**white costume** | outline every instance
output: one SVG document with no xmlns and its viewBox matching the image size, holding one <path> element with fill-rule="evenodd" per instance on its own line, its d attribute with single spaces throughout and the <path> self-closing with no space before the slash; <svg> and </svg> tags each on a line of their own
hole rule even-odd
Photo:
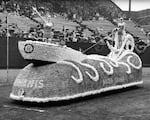
<svg viewBox="0 0 150 120">
<path fill-rule="evenodd" d="M 118 24 L 118 28 L 116 29 L 115 29 L 113 38 L 115 43 L 114 46 L 110 45 L 108 41 L 107 40 L 107 44 L 109 48 L 111 51 L 109 55 L 109 57 L 113 59 L 117 59 L 122 52 L 126 49 L 127 50 L 133 51 L 134 49 L 135 44 L 134 43 L 134 38 L 129 34 L 125 32 L 125 23 L 123 22 Z"/>
</svg>

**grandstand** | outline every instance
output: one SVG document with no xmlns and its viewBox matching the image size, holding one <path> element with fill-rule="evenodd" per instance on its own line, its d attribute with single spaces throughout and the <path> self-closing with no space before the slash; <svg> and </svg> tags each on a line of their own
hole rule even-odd
<svg viewBox="0 0 150 120">
<path fill-rule="evenodd" d="M 150 32 L 150 25 L 142 25 L 142 29 L 143 27 L 146 32 Z"/>
<path fill-rule="evenodd" d="M 83 24 L 87 25 L 87 26 L 93 30 L 94 30 L 98 27 L 103 29 L 105 33 L 111 32 L 114 27 L 115 29 L 115 26 L 109 21 L 105 19 L 101 19 L 103 20 L 93 21 L 83 21 Z"/>
<path fill-rule="evenodd" d="M 15 24 L 17 25 L 18 32 L 22 31 L 27 32 L 29 31 L 31 27 L 35 27 L 39 24 L 37 23 L 42 23 L 41 19 L 38 17 L 32 16 L 32 8 L 30 8 L 34 5 L 38 8 L 42 7 L 45 9 L 49 8 L 49 5 L 52 5 L 51 10 L 47 11 L 53 16 L 55 13 L 56 17 L 52 17 L 51 20 L 54 24 L 54 29 L 57 31 L 61 31 L 65 28 L 70 30 L 71 32 L 77 28 L 75 27 L 80 25 L 75 22 L 74 22 L 72 18 L 73 14 L 77 14 L 82 17 L 82 21 L 83 20 L 82 24 L 95 31 L 97 27 L 103 29 L 106 34 L 116 27 L 116 24 L 113 23 L 113 19 L 117 19 L 123 16 L 124 16 L 123 11 L 116 5 L 110 0 L 94 0 L 94 2 L 91 0 L 79 0 L 61 0 L 63 1 L 57 0 L 52 0 L 46 1 L 51 4 L 44 4 L 47 3 L 39 0 L 37 0 L 38 4 L 33 3 L 36 2 L 34 1 L 30 1 L 30 2 L 34 2 L 31 4 L 29 3 L 29 0 L 23 2 L 23 0 L 12 0 L 15 1 L 19 1 L 17 2 L 20 6 L 19 9 L 19 13 L 15 14 L 17 12 L 12 10 L 12 11 L 8 13 L 8 25 Z M 10 48 L 12 52 L 10 54 L 10 66 L 14 67 L 24 65 L 24 60 L 22 60 L 20 55 L 18 51 L 17 44 L 18 40 L 25 40 L 22 38 L 16 38 L 12 36 L 13 38 L 10 37 L 11 41 L 10 44 Z M 145 35 L 138 26 L 138 25 L 133 22 L 134 21 L 125 20 L 126 26 L 126 30 L 130 32 L 135 37 L 137 37 L 142 40 L 147 40 L 147 38 Z M 1 53 L 3 57 L 2 62 L 6 62 L 6 37 L 5 39 L 2 35 L 1 39 L 0 50 L 1 48 Z M 6 19 L 6 13 L 1 12 L 0 15 L 0 19 L 3 21 L 7 20 Z M 94 15 L 98 12 L 100 15 L 101 19 L 96 20 Z M 6 21 L 4 25 L 3 23 L 1 29 L 4 27 L 6 30 Z M 3 68 L 7 65 L 4 65 L 6 64 L 0 63 L 0 68 L 3 64 Z M 85 43 L 79 43 L 82 44 L 80 45 L 85 47 Z M 4 41 L 5 45 L 1 45 Z M 17 66 L 15 62 L 18 61 Z M 107 49 L 100 51 L 103 52 Z M 44 18 L 46 14 L 43 14 Z M 28 10 L 25 9 L 28 8 Z M 66 14 L 66 16 L 63 15 Z"/>
<path fill-rule="evenodd" d="M 60 31 L 64 28 L 67 29 L 71 30 L 69 31 L 75 30 L 76 26 L 80 26 L 78 24 L 72 21 L 67 20 L 60 16 L 56 17 L 51 18 L 51 22 L 54 24 L 54 28 L 56 31 Z M 38 17 L 34 19 L 41 23 L 43 23 L 43 21 Z"/>
<path fill-rule="evenodd" d="M 0 18 L 3 22 L 4 23 L 0 25 L 2 25 L 1 29 L 6 28 L 6 21 L 5 23 L 6 19 L 6 15 L 8 16 L 8 20 L 7 19 L 8 23 L 9 27 L 10 25 L 9 29 L 12 29 L 10 28 L 12 24 L 15 25 L 16 25 L 15 31 L 18 32 L 22 31 L 26 32 L 29 31 L 30 27 L 36 26 L 37 24 L 28 18 L 24 16 L 21 16 L 15 15 L 12 13 L 8 13 L 8 15 L 7 14 L 1 13 L 0 14 Z"/>
<path fill-rule="evenodd" d="M 134 37 L 137 37 L 142 40 L 147 40 L 148 39 L 145 34 L 144 32 L 143 34 L 142 28 L 138 27 L 137 23 L 136 25 L 132 20 L 124 20 L 124 21 L 126 24 L 126 30 L 132 34 L 133 34 Z"/>
</svg>

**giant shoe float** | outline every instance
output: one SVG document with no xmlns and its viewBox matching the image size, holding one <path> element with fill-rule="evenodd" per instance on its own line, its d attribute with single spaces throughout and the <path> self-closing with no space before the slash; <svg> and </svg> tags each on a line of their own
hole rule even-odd
<svg viewBox="0 0 150 120">
<path fill-rule="evenodd" d="M 142 78 L 142 63 L 138 55 L 133 52 L 134 46 L 133 41 L 127 37 L 123 43 L 121 48 L 117 49 L 108 43 L 107 43 L 112 52 L 107 56 L 102 56 L 94 54 L 92 55 L 87 55 L 83 54 L 79 51 L 74 50 L 65 46 L 48 43 L 33 41 L 25 41 L 19 42 L 19 48 L 20 52 L 24 59 L 30 60 L 33 63 L 31 63 L 21 70 L 13 84 L 12 91 L 9 97 L 15 100 L 34 102 L 40 102 L 57 101 L 74 99 L 75 98 L 87 96 L 107 91 L 119 89 L 128 87 L 138 85 L 143 83 Z"/>
</svg>

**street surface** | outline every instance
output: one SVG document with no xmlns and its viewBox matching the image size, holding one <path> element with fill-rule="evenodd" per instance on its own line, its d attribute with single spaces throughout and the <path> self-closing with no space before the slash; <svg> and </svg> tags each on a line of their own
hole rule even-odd
<svg viewBox="0 0 150 120">
<path fill-rule="evenodd" d="M 150 120 L 150 68 L 144 68 L 143 71 L 143 76 L 144 84 L 136 87 L 133 87 L 121 90 L 117 90 L 104 93 L 84 98 L 77 99 L 69 101 L 57 102 L 52 102 L 40 104 L 33 103 L 29 103 L 17 102 L 10 99 L 9 100 L 9 95 L 11 91 L 12 84 L 0 84 L 0 120 Z M 9 71 L 9 79 L 15 79 L 14 75 L 18 75 L 17 74 L 19 70 L 16 70 L 15 73 L 11 71 Z M 5 78 L 4 74 L 5 70 L 1 70 L 0 72 L 3 79 Z M 12 81 L 14 80 L 10 80 L 8 81 Z"/>
</svg>

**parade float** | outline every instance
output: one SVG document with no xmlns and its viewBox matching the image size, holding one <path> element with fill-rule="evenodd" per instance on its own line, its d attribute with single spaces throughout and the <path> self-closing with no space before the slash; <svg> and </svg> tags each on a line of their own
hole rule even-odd
<svg viewBox="0 0 150 120">
<path fill-rule="evenodd" d="M 111 45 L 108 41 L 107 44 L 111 52 L 106 56 L 99 55 L 95 54 L 87 55 L 66 46 L 49 43 L 40 42 L 34 41 L 27 41 L 19 42 L 19 50 L 24 59 L 30 60 L 31 63 L 21 70 L 13 84 L 12 91 L 9 97 L 14 100 L 33 102 L 44 102 L 55 101 L 68 100 L 77 98 L 96 94 L 112 90 L 120 89 L 132 86 L 139 85 L 143 83 L 142 78 L 142 64 L 141 60 L 137 54 L 133 52 L 134 46 L 134 41 L 131 35 L 123 33 L 120 37 L 117 31 L 114 38 L 115 45 Z M 123 41 L 120 45 L 120 38 Z M 117 29 L 120 30 L 121 28 Z"/>
</svg>

